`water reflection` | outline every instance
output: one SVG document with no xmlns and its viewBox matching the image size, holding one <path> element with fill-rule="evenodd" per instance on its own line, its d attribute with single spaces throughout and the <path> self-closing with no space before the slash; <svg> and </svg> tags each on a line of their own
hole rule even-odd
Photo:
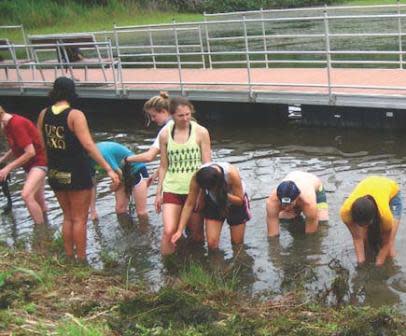
<svg viewBox="0 0 406 336">
<path fill-rule="evenodd" d="M 270 259 L 274 266 L 278 269 L 281 280 L 280 291 L 290 291 L 304 286 L 311 287 L 313 282 L 317 282 L 318 278 L 316 272 L 318 267 L 321 262 L 321 257 L 323 253 L 322 246 L 322 242 L 327 234 L 327 222 L 320 223 L 318 232 L 314 234 L 305 234 L 305 221 L 303 216 L 293 220 L 281 220 L 280 223 L 282 232 L 281 237 L 269 238 L 268 253 Z"/>
<path fill-rule="evenodd" d="M 403 145 L 406 135 L 381 131 L 300 128 L 296 125 L 280 126 L 257 122 L 235 127 L 228 123 L 210 124 L 205 125 L 210 131 L 213 142 L 213 159 L 228 161 L 239 168 L 251 199 L 252 220 L 247 224 L 244 249 L 236 251 L 232 248 L 228 230 L 223 230 L 220 242 L 221 251 L 216 255 L 209 254 L 205 245 L 193 246 L 186 242 L 178 251 L 176 264 L 182 265 L 192 261 L 200 262 L 204 267 L 221 269 L 226 272 L 233 272 L 238 268 L 241 287 L 248 292 L 289 290 L 300 282 L 310 291 L 317 291 L 326 286 L 330 286 L 336 274 L 328 266 L 331 259 L 337 259 L 349 272 L 351 291 L 358 294 L 362 302 L 373 304 L 406 304 L 406 251 L 400 247 L 406 242 L 406 226 L 401 223 L 397 239 L 398 255 L 394 265 L 386 265 L 381 271 L 372 266 L 364 270 L 357 270 L 351 236 L 339 217 L 339 210 L 342 203 L 360 180 L 371 174 L 381 174 L 396 180 L 402 189 L 406 191 L 406 149 Z M 161 217 L 153 210 L 155 186 L 149 188 L 148 202 L 149 220 L 141 223 L 133 214 L 129 217 L 117 218 L 114 209 L 114 197 L 109 190 L 107 178 L 102 178 L 98 185 L 98 200 L 99 222 L 88 222 L 88 259 L 93 266 L 100 268 L 111 262 L 113 271 L 126 272 L 132 281 L 145 280 L 153 286 L 160 286 L 169 272 L 165 267 L 159 252 L 159 241 L 162 229 Z M 329 204 L 330 220 L 328 224 L 320 225 L 319 232 L 313 235 L 304 235 L 300 223 L 283 223 L 279 240 L 268 241 L 266 231 L 265 199 L 282 178 L 294 169 L 301 169 L 315 174 L 321 178 L 325 187 Z M 9 215 L 0 215 L 0 240 L 16 246 L 21 241 L 37 241 L 39 237 L 55 236 L 52 230 L 60 231 L 62 216 L 52 191 L 47 187 L 45 193 L 49 207 L 48 219 L 51 232 L 43 232 L 34 228 L 32 222 L 17 190 L 21 189 L 24 177 L 21 171 L 12 175 L 10 186 L 13 198 L 13 212 Z M 156 133 L 156 129 L 145 129 L 141 117 L 138 121 L 131 112 L 119 119 L 114 115 L 103 114 L 96 119 L 93 114 L 91 125 L 96 140 L 117 140 L 136 151 L 149 147 Z M 158 166 L 157 160 L 147 166 L 151 170 Z M 0 151 L 6 149 L 3 141 L 0 145 Z"/>
</svg>

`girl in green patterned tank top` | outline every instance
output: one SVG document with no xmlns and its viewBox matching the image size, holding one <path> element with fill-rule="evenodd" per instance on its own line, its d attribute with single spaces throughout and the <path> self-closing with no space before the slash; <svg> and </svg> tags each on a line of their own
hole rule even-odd
<svg viewBox="0 0 406 336">
<path fill-rule="evenodd" d="M 164 227 L 161 243 L 161 253 L 165 255 L 173 253 L 175 248 L 170 239 L 177 229 L 181 212 L 189 191 L 190 180 L 202 163 L 206 163 L 211 161 L 211 153 L 210 138 L 207 129 L 192 121 L 193 105 L 186 99 L 182 97 L 170 98 L 169 111 L 173 119 L 163 131 L 160 135 L 160 154 L 159 181 L 155 203 L 156 210 L 159 214 L 162 208 L 162 215 Z M 200 213 L 194 212 L 188 224 L 192 237 L 196 241 L 204 241 L 203 224 L 203 219 Z"/>
</svg>

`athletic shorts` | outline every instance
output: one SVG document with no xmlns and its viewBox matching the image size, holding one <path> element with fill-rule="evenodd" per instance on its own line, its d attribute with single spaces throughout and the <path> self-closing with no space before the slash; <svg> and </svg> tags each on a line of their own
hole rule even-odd
<svg viewBox="0 0 406 336">
<path fill-rule="evenodd" d="M 143 179 L 147 179 L 149 176 L 148 172 L 146 167 L 143 167 L 137 171 L 134 175 L 133 187 L 137 186 Z"/>
<path fill-rule="evenodd" d="M 321 210 L 328 209 L 327 199 L 325 191 L 322 185 L 321 185 L 318 191 L 316 191 L 316 201 L 318 210 Z"/>
<path fill-rule="evenodd" d="M 403 207 L 401 197 L 401 192 L 398 192 L 390 201 L 389 205 L 393 216 L 395 219 L 399 220 L 401 219 L 402 209 Z"/>
<path fill-rule="evenodd" d="M 179 194 L 168 192 L 163 192 L 163 204 L 167 203 L 172 204 L 181 205 L 182 207 L 185 203 L 188 195 L 186 194 Z"/>
<path fill-rule="evenodd" d="M 48 167 L 46 166 L 32 166 L 30 170 L 31 172 L 31 169 L 36 168 L 41 170 L 45 172 L 46 174 L 48 171 Z"/>
<path fill-rule="evenodd" d="M 205 206 L 203 210 L 204 215 L 205 219 L 217 220 L 222 222 L 227 218 L 227 222 L 230 226 L 242 224 L 246 223 L 251 217 L 250 206 L 247 194 L 245 194 L 243 203 L 241 206 L 231 205 L 228 206 L 228 213 L 226 217 L 221 216 L 218 206 L 209 195 L 206 195 L 205 200 Z"/>
</svg>

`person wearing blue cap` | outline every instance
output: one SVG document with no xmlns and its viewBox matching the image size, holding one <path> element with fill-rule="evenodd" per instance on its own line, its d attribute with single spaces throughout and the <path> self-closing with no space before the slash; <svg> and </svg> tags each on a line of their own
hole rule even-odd
<svg viewBox="0 0 406 336">
<path fill-rule="evenodd" d="M 267 228 L 269 237 L 274 237 L 279 235 L 279 219 L 293 219 L 303 214 L 305 218 L 305 234 L 317 232 L 319 221 L 328 221 L 328 207 L 325 192 L 321 180 L 313 174 L 300 171 L 295 171 L 288 174 L 271 194 L 267 200 Z"/>
</svg>

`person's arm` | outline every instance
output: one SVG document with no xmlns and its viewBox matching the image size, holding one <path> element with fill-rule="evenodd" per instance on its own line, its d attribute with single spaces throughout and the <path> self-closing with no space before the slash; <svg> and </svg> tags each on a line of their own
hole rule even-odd
<svg viewBox="0 0 406 336">
<path fill-rule="evenodd" d="M 302 210 L 305 217 L 305 234 L 309 234 L 317 232 L 318 228 L 318 213 L 317 204 L 312 202 L 311 204 L 306 204 Z"/>
<path fill-rule="evenodd" d="M 229 175 L 229 181 L 231 189 L 227 196 L 228 196 L 228 201 L 232 204 L 238 206 L 242 206 L 244 202 L 244 193 L 241 178 L 238 169 L 234 167 L 231 167 Z"/>
<path fill-rule="evenodd" d="M 150 162 L 154 160 L 159 153 L 160 152 L 159 148 L 155 147 L 150 147 L 148 151 L 138 154 L 132 155 L 127 157 L 127 161 L 130 162 Z"/>
<path fill-rule="evenodd" d="M 191 180 L 189 190 L 188 196 L 182 209 L 178 225 L 177 230 L 172 236 L 171 241 L 174 245 L 181 236 L 191 216 L 197 200 L 197 198 L 201 189 L 200 188 L 196 181 L 196 175 L 194 174 Z"/>
<path fill-rule="evenodd" d="M 158 184 L 156 193 L 155 204 L 155 209 L 158 214 L 161 210 L 162 199 L 163 183 L 167 170 L 168 166 L 167 145 L 168 134 L 167 132 L 163 132 L 160 136 L 160 165 L 158 171 L 158 179 L 159 177 Z"/>
<path fill-rule="evenodd" d="M 68 117 L 68 122 L 70 121 L 71 128 L 74 133 L 84 148 L 91 157 L 99 164 L 102 169 L 104 169 L 111 179 L 112 184 L 114 189 L 119 186 L 120 180 L 118 176 L 104 159 L 102 156 L 93 140 L 88 127 L 87 121 L 82 111 L 76 110 L 72 110 Z"/>
<path fill-rule="evenodd" d="M 345 223 L 349 230 L 352 236 L 353 240 L 354 247 L 358 264 L 363 264 L 365 261 L 365 248 L 364 241 L 366 237 L 367 232 L 367 228 L 363 228 L 358 225 L 354 223 Z"/>
<path fill-rule="evenodd" d="M 36 153 L 33 143 L 24 148 L 24 153 L 14 160 L 7 164 L 4 168 L 0 170 L 0 181 L 4 181 L 7 177 L 10 172 L 15 169 L 22 166 L 34 157 L 35 157 Z"/>
<path fill-rule="evenodd" d="M 13 156 L 12 150 L 10 148 L 9 150 L 4 153 L 4 154 L 0 159 L 0 163 L 4 163 L 2 162 L 6 161 L 10 160 Z"/>
<path fill-rule="evenodd" d="M 212 161 L 212 157 L 211 146 L 210 137 L 209 133 L 207 129 L 201 126 L 200 127 L 200 132 L 201 140 L 200 144 L 202 163 L 204 164 Z"/>
<path fill-rule="evenodd" d="M 267 214 L 267 223 L 268 237 L 274 237 L 279 236 L 279 226 L 280 228 L 279 219 L 279 211 L 280 213 L 279 205 L 277 202 L 272 199 L 272 195 L 268 197 L 267 202 L 266 208 Z"/>
<path fill-rule="evenodd" d="M 382 244 L 375 261 L 376 266 L 382 266 L 389 255 L 390 249 L 391 249 L 392 237 L 392 231 L 394 230 L 388 230 L 390 231 L 385 231 L 381 232 L 382 238 Z"/>
<path fill-rule="evenodd" d="M 37 128 L 40 134 L 40 142 L 44 150 L 44 154 L 47 161 L 47 152 L 44 140 L 43 131 L 43 120 L 46 110 L 47 109 L 45 109 L 40 112 L 37 122 Z"/>
</svg>

